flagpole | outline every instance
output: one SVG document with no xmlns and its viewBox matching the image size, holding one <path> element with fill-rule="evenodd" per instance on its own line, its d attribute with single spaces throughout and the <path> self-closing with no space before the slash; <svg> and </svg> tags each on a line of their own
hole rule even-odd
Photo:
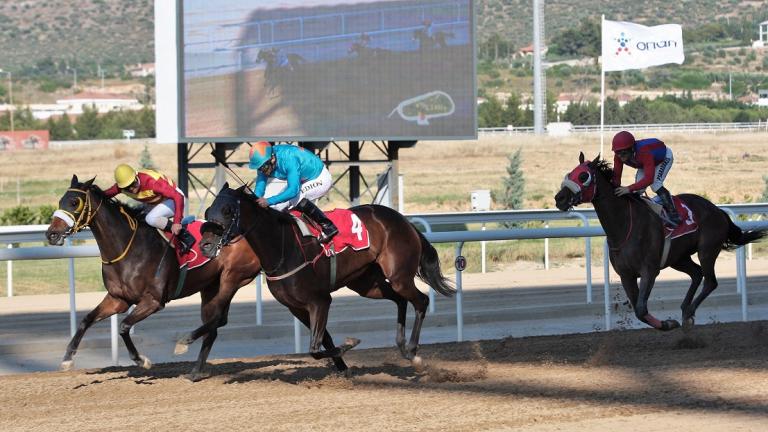
<svg viewBox="0 0 768 432">
<path fill-rule="evenodd" d="M 601 158 L 606 158 L 603 154 L 604 138 L 604 112 L 605 90 L 605 73 L 604 66 L 605 64 L 604 51 L 601 47 L 601 56 L 603 57 L 601 60 L 601 86 L 600 109 L 600 154 Z M 601 40 L 602 38 L 602 34 L 604 31 L 604 23 L 605 19 L 604 14 L 601 17 Z"/>
</svg>

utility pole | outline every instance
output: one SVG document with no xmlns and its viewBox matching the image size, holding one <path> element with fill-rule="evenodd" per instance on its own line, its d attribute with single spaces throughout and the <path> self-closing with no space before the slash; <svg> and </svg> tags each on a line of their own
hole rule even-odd
<svg viewBox="0 0 768 432">
<path fill-rule="evenodd" d="M 534 69 L 533 73 L 534 83 L 534 130 L 535 134 L 544 134 L 544 124 L 546 120 L 546 108 L 544 104 L 545 83 L 541 56 L 544 27 L 544 0 L 533 0 L 533 49 Z"/>
</svg>

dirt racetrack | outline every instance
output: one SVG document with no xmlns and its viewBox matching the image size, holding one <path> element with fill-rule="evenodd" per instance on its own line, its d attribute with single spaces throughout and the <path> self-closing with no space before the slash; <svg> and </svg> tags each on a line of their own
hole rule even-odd
<svg viewBox="0 0 768 432">
<path fill-rule="evenodd" d="M 424 369 L 420 374 L 392 348 L 352 351 L 345 356 L 352 369 L 349 377 L 341 376 L 307 356 L 282 356 L 222 360 L 214 363 L 212 378 L 193 384 L 181 377 L 192 367 L 190 363 L 159 364 L 147 371 L 136 367 L 27 374 L 0 377 L 0 423 L 3 431 L 74 430 L 210 431 L 215 430 L 305 431 L 325 430 L 348 431 L 485 431 L 489 430 L 564 431 L 635 431 L 639 430 L 718 431 L 768 431 L 768 322 L 699 325 L 690 333 L 641 330 L 430 345 L 422 346 Z"/>
</svg>

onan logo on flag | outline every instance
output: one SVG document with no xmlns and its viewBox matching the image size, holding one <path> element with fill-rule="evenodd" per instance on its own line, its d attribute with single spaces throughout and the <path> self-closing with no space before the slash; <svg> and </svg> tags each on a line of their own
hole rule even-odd
<svg viewBox="0 0 768 432">
<path fill-rule="evenodd" d="M 616 55 L 620 55 L 624 51 L 627 55 L 631 55 L 628 45 L 631 40 L 631 39 L 626 36 L 624 32 L 621 32 L 620 37 L 618 38 L 614 38 L 614 40 L 618 42 L 619 46 L 616 52 Z"/>
</svg>

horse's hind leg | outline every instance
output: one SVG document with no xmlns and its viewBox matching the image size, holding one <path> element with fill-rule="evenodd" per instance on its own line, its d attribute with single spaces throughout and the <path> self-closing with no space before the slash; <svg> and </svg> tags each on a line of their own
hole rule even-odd
<svg viewBox="0 0 768 432">
<path fill-rule="evenodd" d="M 710 250 L 705 252 L 700 251 L 698 255 L 704 278 L 703 287 L 701 292 L 695 299 L 690 307 L 692 315 L 693 315 L 702 302 L 717 288 L 718 284 L 714 269 L 715 263 L 720 251 L 720 246 L 708 248 Z"/>
<path fill-rule="evenodd" d="M 130 358 L 139 366 L 148 369 L 152 366 L 151 361 L 145 356 L 139 354 L 130 336 L 130 330 L 132 326 L 161 309 L 163 306 L 154 298 L 150 296 L 145 296 L 136 306 L 130 314 L 121 322 L 119 332 L 129 352 Z"/>
<path fill-rule="evenodd" d="M 303 323 L 307 328 L 311 329 L 309 313 L 306 310 L 290 307 L 289 308 L 293 315 Z M 329 351 L 337 349 L 330 334 L 326 328 L 322 342 L 323 346 Z M 341 356 L 341 355 L 331 357 L 334 365 L 339 372 L 344 372 L 348 370 L 348 367 Z M 350 346 L 351 349 L 354 346 Z"/>
<path fill-rule="evenodd" d="M 191 381 L 196 382 L 208 377 L 211 374 L 205 371 L 206 362 L 213 344 L 217 337 L 217 329 L 226 325 L 230 305 L 237 288 L 232 289 L 225 289 L 211 300 L 206 299 L 205 290 L 201 294 L 203 297 L 203 305 L 201 309 L 201 318 L 206 323 L 178 342 L 176 351 L 178 351 L 181 343 L 184 349 L 189 346 L 182 343 L 188 340 L 193 341 L 201 334 L 205 334 L 195 366 L 187 377 Z"/>
<path fill-rule="evenodd" d="M 683 322 L 683 329 L 687 331 L 693 326 L 694 322 L 695 308 L 692 307 L 692 301 L 697 290 L 701 282 L 703 275 L 701 267 L 692 260 L 690 256 L 686 256 L 681 260 L 671 266 L 671 267 L 688 275 L 691 279 L 691 284 L 681 305 Z"/>
<path fill-rule="evenodd" d="M 79 345 L 86 330 L 96 322 L 100 321 L 117 313 L 125 312 L 128 308 L 128 304 L 124 301 L 107 294 L 98 306 L 91 311 L 82 319 L 75 334 L 72 338 L 67 347 L 66 352 L 60 367 L 61 370 L 70 370 L 73 364 L 73 357 L 76 353 Z"/>
<path fill-rule="evenodd" d="M 410 360 L 414 360 L 418 349 L 421 330 L 429 302 L 429 297 L 418 290 L 412 278 L 404 277 L 402 281 L 389 279 L 395 292 L 411 303 L 414 307 L 415 313 L 415 318 L 409 342 L 403 353 L 405 358 Z M 398 323 L 400 323 L 400 315 L 401 309 L 398 303 Z M 405 313 L 403 310 L 402 315 L 403 325 L 404 327 Z"/>
<path fill-rule="evenodd" d="M 656 279 L 657 273 L 646 272 L 648 273 L 641 275 L 637 302 L 635 305 L 635 314 L 640 320 L 659 330 L 666 331 L 680 327 L 680 323 L 675 320 L 670 319 L 670 320 L 661 321 L 654 316 L 648 311 L 647 304 L 652 289 Z"/>
</svg>

